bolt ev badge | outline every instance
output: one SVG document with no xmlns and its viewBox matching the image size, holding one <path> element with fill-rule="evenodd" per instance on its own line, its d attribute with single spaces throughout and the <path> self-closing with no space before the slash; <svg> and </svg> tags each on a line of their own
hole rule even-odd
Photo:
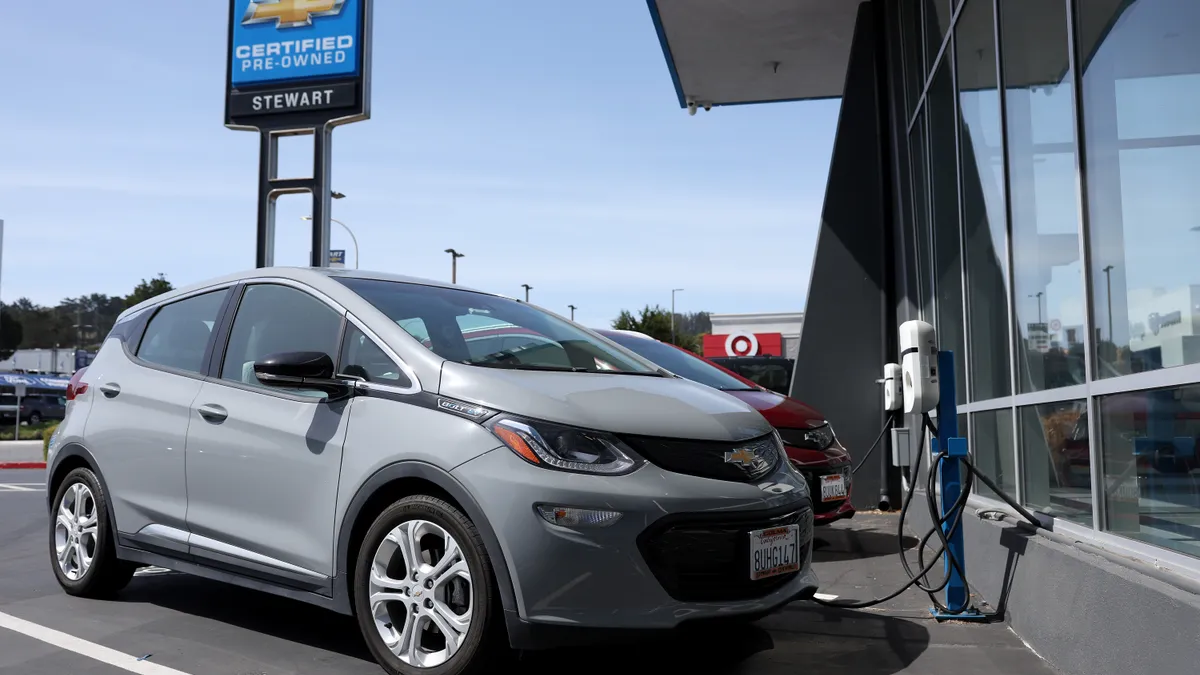
<svg viewBox="0 0 1200 675">
<path fill-rule="evenodd" d="M 335 16 L 341 13 L 345 0 L 249 0 L 247 9 L 242 22 L 243 26 L 276 21 L 276 28 L 293 28 L 313 25 L 313 17 Z"/>
</svg>

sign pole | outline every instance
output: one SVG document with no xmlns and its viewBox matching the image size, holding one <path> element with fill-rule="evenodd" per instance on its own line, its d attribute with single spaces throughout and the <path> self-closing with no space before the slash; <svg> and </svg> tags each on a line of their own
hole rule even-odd
<svg viewBox="0 0 1200 675">
<path fill-rule="evenodd" d="M 332 159 L 332 126 L 326 125 L 314 133 L 314 161 L 313 178 L 314 188 L 313 193 L 311 247 L 311 267 L 329 267 L 329 247 L 331 240 L 331 222 L 332 192 L 331 181 Z"/>
<path fill-rule="evenodd" d="M 336 126 L 370 119 L 370 64 L 373 0 L 329 0 L 321 3 L 304 0 L 230 0 L 225 123 L 231 129 L 258 132 L 260 139 L 255 265 L 260 268 L 274 265 L 276 201 L 280 195 L 309 193 L 312 199 L 311 266 L 328 268 L 331 219 L 332 132 Z M 278 174 L 278 144 L 281 137 L 312 134 L 314 142 L 313 174 L 306 178 L 279 178 Z"/>
</svg>

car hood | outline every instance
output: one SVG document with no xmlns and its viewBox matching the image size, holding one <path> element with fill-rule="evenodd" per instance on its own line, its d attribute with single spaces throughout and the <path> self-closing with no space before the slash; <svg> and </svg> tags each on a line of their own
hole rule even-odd
<svg viewBox="0 0 1200 675">
<path fill-rule="evenodd" d="M 472 366 L 448 361 L 443 364 L 439 389 L 441 395 L 485 406 L 489 408 L 527 417 L 609 432 L 661 437 L 722 441 L 738 441 L 770 433 L 772 426 L 749 405 L 718 390 L 680 378 L 609 374 L 510 370 Z"/>
<path fill-rule="evenodd" d="M 792 428 L 805 429 L 823 425 L 827 422 L 821 414 L 804 403 L 771 391 L 752 390 L 754 391 L 732 391 L 726 392 L 750 405 L 762 414 L 772 426 L 779 428 Z"/>
</svg>

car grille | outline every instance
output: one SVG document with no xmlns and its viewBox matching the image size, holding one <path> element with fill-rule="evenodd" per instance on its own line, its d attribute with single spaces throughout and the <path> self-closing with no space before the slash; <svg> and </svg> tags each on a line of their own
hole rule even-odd
<svg viewBox="0 0 1200 675">
<path fill-rule="evenodd" d="M 809 508 L 786 512 L 713 516 L 709 514 L 668 515 L 654 524 L 639 537 L 638 545 L 653 574 L 669 595 L 676 600 L 684 602 L 720 602 L 753 600 L 769 594 L 791 581 L 799 571 L 758 580 L 750 580 L 750 531 L 794 524 L 799 525 L 800 569 L 806 565 L 813 528 L 813 514 Z"/>
<path fill-rule="evenodd" d="M 774 472 L 779 464 L 782 452 L 773 434 L 741 442 L 722 442 L 656 438 L 637 436 L 625 436 L 624 440 L 640 455 L 660 468 L 679 473 L 721 480 L 747 482 L 757 480 Z"/>
<path fill-rule="evenodd" d="M 851 464 L 845 464 L 833 467 L 807 468 L 796 467 L 798 471 L 803 475 L 808 485 L 815 513 L 822 514 L 834 511 L 844 503 L 845 499 L 826 502 L 821 502 L 820 481 L 821 476 L 842 474 L 846 482 L 847 491 L 848 495 L 852 486 Z"/>
</svg>

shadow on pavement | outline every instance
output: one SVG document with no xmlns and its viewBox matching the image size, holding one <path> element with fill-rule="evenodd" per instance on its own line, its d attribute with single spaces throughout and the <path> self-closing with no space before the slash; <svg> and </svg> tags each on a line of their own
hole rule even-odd
<svg viewBox="0 0 1200 675">
<path fill-rule="evenodd" d="M 831 675 L 846 673 L 861 675 L 890 675 L 901 671 L 929 646 L 929 633 L 920 622 L 867 613 L 825 608 L 800 601 L 754 624 L 731 625 L 695 624 L 639 642 L 523 653 L 516 664 L 524 675 L 561 674 L 565 668 L 578 675 L 596 673 L 630 675 L 673 673 L 730 673 Z M 168 574 L 137 578 L 117 599 L 122 602 L 143 602 L 265 635 L 366 661 L 372 661 L 354 619 L 296 601 L 186 575 Z"/>
<path fill-rule="evenodd" d="M 847 529 L 826 527 L 817 529 L 814 535 L 814 562 L 831 562 L 847 560 L 858 560 L 879 556 L 896 555 L 898 551 L 896 532 L 872 529 Z M 905 551 L 915 547 L 919 540 L 906 534 L 903 540 Z"/>
</svg>

